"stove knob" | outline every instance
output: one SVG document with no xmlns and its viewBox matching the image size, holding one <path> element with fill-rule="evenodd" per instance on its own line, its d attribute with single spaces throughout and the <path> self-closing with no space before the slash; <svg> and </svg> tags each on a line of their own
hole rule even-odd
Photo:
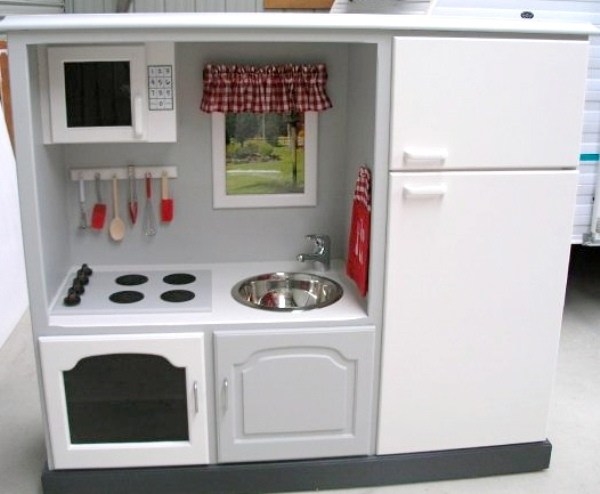
<svg viewBox="0 0 600 494">
<path fill-rule="evenodd" d="M 81 271 L 88 277 L 92 275 L 93 271 L 88 265 L 89 264 L 83 263 L 80 270 Z"/>
<path fill-rule="evenodd" d="M 79 296 L 74 290 L 73 288 L 69 288 L 68 295 L 64 298 L 63 303 L 66 306 L 73 306 L 77 305 L 81 302 L 81 298 Z"/>
<path fill-rule="evenodd" d="M 89 279 L 88 275 L 86 275 L 83 269 L 83 268 L 77 271 L 76 280 L 80 282 L 82 285 L 86 285 L 89 283 Z"/>
<path fill-rule="evenodd" d="M 83 285 L 81 281 L 77 278 L 76 277 L 73 281 L 72 290 L 78 295 L 79 295 L 83 294 L 85 290 Z"/>
</svg>

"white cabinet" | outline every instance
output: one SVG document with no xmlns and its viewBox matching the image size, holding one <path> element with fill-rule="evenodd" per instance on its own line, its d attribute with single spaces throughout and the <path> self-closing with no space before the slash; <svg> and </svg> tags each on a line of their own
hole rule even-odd
<svg viewBox="0 0 600 494">
<path fill-rule="evenodd" d="M 218 458 L 220 462 L 234 462 L 358 455 L 368 454 L 371 448 L 373 363 L 374 357 L 374 328 L 324 330 L 217 332 L 215 336 L 217 425 L 218 429 Z"/>
<path fill-rule="evenodd" d="M 560 168 L 577 166 L 583 121 L 582 104 L 584 97 L 588 45 L 586 40 L 508 39 L 504 36 L 494 37 L 406 37 L 394 38 L 394 78 L 392 84 L 391 168 L 396 170 L 434 168 L 460 169 L 483 168 Z"/>
<path fill-rule="evenodd" d="M 39 339 L 42 371 L 52 455 L 52 468 L 100 468 L 208 463 L 208 436 L 203 334 L 155 334 L 43 337 Z"/>
<path fill-rule="evenodd" d="M 476 171 L 391 173 L 388 228 L 381 398 L 378 437 L 378 454 L 386 454 L 539 441 L 546 439 L 546 422 L 558 344 L 566 276 L 576 176 L 574 171 Z"/>
</svg>

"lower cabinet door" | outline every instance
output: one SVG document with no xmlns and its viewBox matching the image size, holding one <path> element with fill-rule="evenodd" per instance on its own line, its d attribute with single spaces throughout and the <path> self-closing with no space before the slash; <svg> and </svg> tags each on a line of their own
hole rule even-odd
<svg viewBox="0 0 600 494">
<path fill-rule="evenodd" d="M 369 454 L 371 446 L 374 332 L 373 327 L 345 330 L 216 332 L 215 336 L 217 413 L 218 421 L 218 458 L 220 462 L 234 462 L 358 455 Z"/>
<path fill-rule="evenodd" d="M 50 466 L 57 469 L 125 467 L 208 463 L 208 437 L 203 334 L 141 334 L 137 335 L 114 335 L 43 337 L 39 339 L 41 364 L 51 450 Z"/>
</svg>

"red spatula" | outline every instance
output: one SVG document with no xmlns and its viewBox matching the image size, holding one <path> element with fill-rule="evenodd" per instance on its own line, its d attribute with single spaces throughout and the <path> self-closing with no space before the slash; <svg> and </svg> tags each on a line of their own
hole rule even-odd
<svg viewBox="0 0 600 494">
<path fill-rule="evenodd" d="M 163 173 L 161 179 L 161 222 L 171 222 L 173 218 L 174 208 L 173 199 L 169 198 L 168 179 L 167 173 Z"/>
<path fill-rule="evenodd" d="M 106 205 L 102 201 L 100 182 L 100 174 L 96 173 L 95 175 L 96 203 L 93 208 L 91 216 L 91 228 L 97 230 L 102 230 L 104 226 L 106 215 Z"/>
</svg>

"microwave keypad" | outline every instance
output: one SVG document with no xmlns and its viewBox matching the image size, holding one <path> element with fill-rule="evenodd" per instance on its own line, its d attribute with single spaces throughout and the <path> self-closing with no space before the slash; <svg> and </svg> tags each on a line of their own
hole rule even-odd
<svg viewBox="0 0 600 494">
<path fill-rule="evenodd" d="M 172 85 L 173 81 L 172 72 L 172 65 L 149 65 L 148 70 L 149 109 L 149 111 L 160 111 L 173 110 L 173 90 Z"/>
</svg>

